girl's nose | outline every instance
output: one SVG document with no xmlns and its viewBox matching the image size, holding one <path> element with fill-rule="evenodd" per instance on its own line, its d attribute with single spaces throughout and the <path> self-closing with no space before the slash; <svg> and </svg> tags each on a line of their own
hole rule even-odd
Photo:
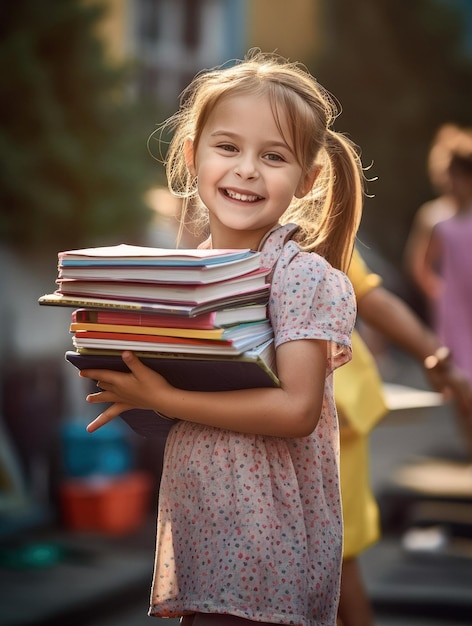
<svg viewBox="0 0 472 626">
<path fill-rule="evenodd" d="M 239 158 L 234 169 L 234 173 L 239 177 L 243 179 L 252 179 L 258 177 L 258 169 L 255 160 L 249 156 Z"/>
</svg>

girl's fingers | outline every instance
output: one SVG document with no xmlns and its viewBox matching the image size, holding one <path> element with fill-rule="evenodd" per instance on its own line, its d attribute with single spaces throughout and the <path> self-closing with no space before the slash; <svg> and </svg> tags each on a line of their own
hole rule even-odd
<svg viewBox="0 0 472 626">
<path fill-rule="evenodd" d="M 127 365 L 131 372 L 135 373 L 141 369 L 146 367 L 142 363 L 136 356 L 132 351 L 127 350 L 122 353 L 122 358 L 123 362 Z"/>
<path fill-rule="evenodd" d="M 109 407 L 102 413 L 98 416 L 90 423 L 88 425 L 86 429 L 90 433 L 94 432 L 120 415 L 127 410 L 128 410 L 132 407 L 124 404 L 114 404 Z"/>
<path fill-rule="evenodd" d="M 86 395 L 86 401 L 90 403 L 114 402 L 117 400 L 116 395 L 106 391 L 100 391 L 95 393 Z"/>
<path fill-rule="evenodd" d="M 114 418 L 111 416 L 109 417 L 104 414 L 106 413 L 102 413 L 90 423 L 87 425 L 86 430 L 90 433 L 94 432 Z"/>
<path fill-rule="evenodd" d="M 119 390 L 124 386 L 130 375 L 130 373 L 126 373 L 106 370 L 95 370 L 83 370 L 79 373 L 82 377 L 95 380 L 99 391 L 87 395 L 86 400 L 90 403 L 110 403 L 110 406 L 104 411 L 87 426 L 87 431 L 92 433 L 118 416 L 123 412 L 134 407 L 123 403 L 123 399 L 120 396 Z M 133 378 L 138 379 L 139 375 L 144 375 L 147 369 L 135 355 L 129 351 L 125 351 L 122 355 L 123 360 L 129 368 Z"/>
<path fill-rule="evenodd" d="M 123 360 L 126 364 L 130 371 L 126 373 L 109 370 L 99 370 L 87 369 L 79 371 L 79 375 L 84 378 L 95 380 L 97 388 L 103 391 L 112 389 L 116 383 L 119 387 L 130 375 L 130 373 L 137 379 L 145 373 L 148 369 L 131 351 L 125 351 L 122 355 Z"/>
<path fill-rule="evenodd" d="M 105 370 L 90 370 L 86 369 L 88 370 L 83 370 L 79 371 L 79 376 L 83 378 L 87 378 L 91 379 L 96 380 L 100 379 L 103 374 Z"/>
</svg>

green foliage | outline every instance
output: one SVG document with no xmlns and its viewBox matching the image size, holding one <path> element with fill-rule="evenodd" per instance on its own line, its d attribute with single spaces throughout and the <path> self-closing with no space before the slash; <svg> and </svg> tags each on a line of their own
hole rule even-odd
<svg viewBox="0 0 472 626">
<path fill-rule="evenodd" d="M 470 99 L 464 96 L 471 91 L 472 64 L 463 47 L 462 22 L 451 3 L 438 0 L 419 0 L 409 3 L 392 0 L 328 0 L 327 9 L 326 53 L 314 70 L 321 83 L 331 91 L 342 104 L 343 112 L 336 122 L 336 129 L 345 132 L 361 147 L 364 166 L 372 165 L 366 176 L 379 179 L 368 185 L 368 192 L 375 197 L 366 199 L 361 232 L 365 239 L 379 249 L 393 263 L 400 267 L 404 244 L 413 215 L 421 203 L 430 198 L 433 192 L 427 178 L 426 161 L 430 143 L 437 128 L 445 121 L 471 125 Z"/>
<path fill-rule="evenodd" d="M 145 122 L 155 118 L 157 113 L 130 101 L 126 94 L 131 75 L 128 69 L 111 67 L 106 61 L 102 44 L 94 34 L 94 27 L 101 11 L 75 0 L 49 0 L 45 3 L 34 0 L 16 0 L 0 2 L 0 74 L 2 78 L 2 98 L 0 102 L 0 157 L 2 164 L 0 184 L 0 239 L 11 245 L 25 247 L 53 247 L 63 249 L 124 238 L 128 241 L 139 238 L 150 217 L 150 212 L 143 200 L 143 194 L 149 186 L 158 182 L 158 168 L 147 152 L 146 141 L 152 128 L 145 128 Z"/>
</svg>

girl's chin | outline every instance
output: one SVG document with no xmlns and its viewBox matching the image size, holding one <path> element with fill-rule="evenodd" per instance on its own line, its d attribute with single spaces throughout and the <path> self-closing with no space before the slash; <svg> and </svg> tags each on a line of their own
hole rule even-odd
<svg viewBox="0 0 472 626">
<path fill-rule="evenodd" d="M 227 231 L 227 232 L 249 233 L 257 231 L 264 231 L 271 227 L 272 224 L 264 224 L 250 219 L 246 219 L 241 216 L 235 216 L 234 214 L 226 219 L 210 220 L 210 227 L 218 229 L 222 232 Z"/>
</svg>

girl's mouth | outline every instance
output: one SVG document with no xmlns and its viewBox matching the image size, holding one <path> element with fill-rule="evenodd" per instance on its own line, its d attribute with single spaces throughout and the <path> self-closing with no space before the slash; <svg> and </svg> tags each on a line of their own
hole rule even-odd
<svg viewBox="0 0 472 626">
<path fill-rule="evenodd" d="M 227 189 L 223 189 L 223 194 L 232 199 L 243 202 L 253 203 L 264 199 L 260 196 L 241 193 Z"/>
</svg>

